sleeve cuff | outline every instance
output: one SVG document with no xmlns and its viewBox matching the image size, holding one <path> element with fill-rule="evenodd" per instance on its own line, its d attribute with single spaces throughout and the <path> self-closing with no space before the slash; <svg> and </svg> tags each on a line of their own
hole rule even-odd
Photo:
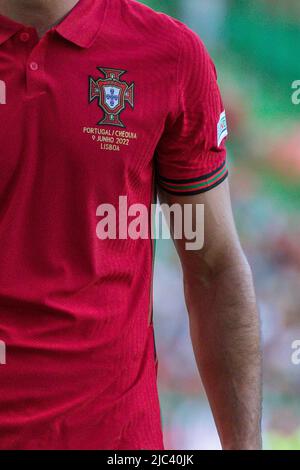
<svg viewBox="0 0 300 470">
<path fill-rule="evenodd" d="M 158 178 L 158 183 L 161 188 L 165 191 L 171 194 L 180 195 L 194 195 L 206 192 L 216 187 L 220 184 L 227 178 L 228 174 L 228 170 L 226 160 L 221 166 L 212 172 L 206 175 L 201 176 L 197 178 L 187 179 L 171 179 L 160 176 Z"/>
</svg>

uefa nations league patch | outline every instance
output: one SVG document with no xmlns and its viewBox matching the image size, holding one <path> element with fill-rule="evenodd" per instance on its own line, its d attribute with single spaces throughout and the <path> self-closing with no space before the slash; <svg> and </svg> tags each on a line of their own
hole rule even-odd
<svg viewBox="0 0 300 470">
<path fill-rule="evenodd" d="M 226 113 L 227 112 L 223 111 L 220 116 L 220 118 L 217 127 L 218 145 L 219 148 L 221 144 L 224 139 L 224 138 L 228 136 L 228 130 L 226 117 Z"/>
</svg>

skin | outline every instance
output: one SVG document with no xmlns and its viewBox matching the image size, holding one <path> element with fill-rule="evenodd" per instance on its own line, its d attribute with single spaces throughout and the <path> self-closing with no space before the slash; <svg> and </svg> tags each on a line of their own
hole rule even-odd
<svg viewBox="0 0 300 470">
<path fill-rule="evenodd" d="M 197 365 L 210 403 L 222 445 L 223 450 L 260 450 L 262 446 L 261 436 L 262 364 L 260 329 L 260 323 L 256 303 L 251 271 L 240 244 L 233 219 L 228 181 L 202 195 L 190 196 L 174 196 L 160 191 L 160 201 L 169 205 L 176 204 L 205 204 L 205 247 L 198 251 L 186 251 L 185 246 L 186 240 L 174 240 L 182 264 L 185 296 L 189 314 L 190 332 Z"/>
<path fill-rule="evenodd" d="M 240 244 L 233 219 L 228 182 L 224 182 L 218 187 L 202 195 L 190 196 L 173 196 L 161 191 L 160 196 L 161 202 L 170 204 L 205 204 L 205 247 L 198 251 L 185 251 L 185 239 L 174 241 L 182 264 L 185 294 L 189 317 L 191 338 L 199 371 L 213 412 L 223 449 L 228 450 L 248 450 L 261 449 L 261 361 L 260 328 L 251 271 Z M 0 0 L 0 13 L 22 23 L 36 28 L 40 37 L 61 19 L 77 4 L 78 0 Z"/>
<path fill-rule="evenodd" d="M 1 14 L 25 25 L 34 27 L 37 31 L 39 37 L 42 37 L 51 27 L 60 22 L 67 13 L 77 4 L 79 0 L 4 0 L 0 0 L 0 12 Z"/>
</svg>

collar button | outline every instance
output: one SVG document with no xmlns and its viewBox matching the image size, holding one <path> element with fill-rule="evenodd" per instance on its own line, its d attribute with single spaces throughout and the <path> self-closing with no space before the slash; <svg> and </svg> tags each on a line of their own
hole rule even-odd
<svg viewBox="0 0 300 470">
<path fill-rule="evenodd" d="M 30 69 L 33 71 L 37 71 L 39 68 L 38 64 L 35 62 L 31 62 L 29 65 Z"/>
<path fill-rule="evenodd" d="M 20 38 L 21 42 L 28 42 L 28 41 L 30 38 L 30 36 L 28 32 L 23 32 L 20 34 Z"/>
</svg>

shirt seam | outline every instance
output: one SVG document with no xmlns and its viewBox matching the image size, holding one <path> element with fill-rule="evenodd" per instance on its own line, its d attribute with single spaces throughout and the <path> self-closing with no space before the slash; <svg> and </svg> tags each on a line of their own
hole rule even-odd
<svg viewBox="0 0 300 470">
<path fill-rule="evenodd" d="M 177 95 L 177 104 L 178 116 L 180 113 L 180 107 L 183 93 L 182 82 L 179 77 L 180 75 L 180 69 L 181 61 L 183 54 L 183 39 L 184 33 L 183 29 L 181 29 L 181 33 L 179 41 L 179 50 L 177 66 L 176 79 L 177 88 L 179 91 Z"/>
</svg>

